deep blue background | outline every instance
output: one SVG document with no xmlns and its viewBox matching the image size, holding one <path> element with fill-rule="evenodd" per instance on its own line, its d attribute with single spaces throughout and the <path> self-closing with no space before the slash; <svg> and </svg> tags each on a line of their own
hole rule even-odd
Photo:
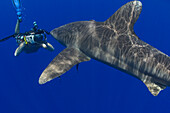
<svg viewBox="0 0 170 113">
<path fill-rule="evenodd" d="M 43 49 L 40 49 L 37 53 L 29 54 L 22 53 L 19 57 L 13 57 L 14 52 L 17 47 L 15 40 L 11 39 L 0 44 L 0 90 L 0 113 L 170 113 L 170 88 L 168 87 L 156 97 L 152 96 L 144 84 L 140 81 L 133 77 L 94 60 L 81 63 L 79 67 L 78 73 L 74 67 L 62 76 L 44 85 L 38 85 L 38 79 L 42 72 L 53 58 L 65 48 L 49 35 L 48 40 L 55 48 L 55 52 L 50 52 Z M 91 20 L 93 19 L 97 21 L 104 21 L 110 17 L 116 10 L 129 1 L 130 0 L 83 0 L 85 1 L 77 0 L 22 0 L 23 8 L 23 21 L 21 24 L 21 31 L 24 32 L 30 30 L 33 21 L 37 21 L 39 27 L 43 28 L 50 31 L 55 28 L 68 23 L 76 21 Z M 169 55 L 170 55 L 170 0 L 142 0 L 143 8 L 141 15 L 134 28 L 136 33 L 141 39 Z M 1 0 L 0 7 L 0 19 L 1 23 L 0 30 L 0 37 L 2 38 L 7 36 L 13 34 L 16 22 L 16 14 L 11 2 L 11 0 Z"/>
</svg>

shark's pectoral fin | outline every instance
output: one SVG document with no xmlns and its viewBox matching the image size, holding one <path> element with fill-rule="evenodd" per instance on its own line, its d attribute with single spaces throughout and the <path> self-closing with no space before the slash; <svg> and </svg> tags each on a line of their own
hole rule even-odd
<svg viewBox="0 0 170 113">
<path fill-rule="evenodd" d="M 53 60 L 47 67 L 43 72 L 40 77 L 39 80 L 39 84 L 43 84 L 57 77 L 58 77 L 66 72 L 70 69 L 75 65 L 81 63 L 79 62 L 88 61 L 91 59 L 79 50 L 75 48 L 67 48 L 64 50 L 56 56 Z"/>
<path fill-rule="evenodd" d="M 109 19 L 104 22 L 105 24 L 105 25 L 109 26 L 109 27 L 114 29 L 118 32 L 125 32 L 126 29 L 127 31 L 127 29 L 132 31 L 133 33 L 133 27 L 139 17 L 140 14 L 142 9 L 142 3 L 139 1 L 132 1 L 130 2 L 129 2 L 116 11 Z"/>
<path fill-rule="evenodd" d="M 147 86 L 147 87 L 149 91 L 150 91 L 152 95 L 157 96 L 160 92 L 160 91 L 165 89 L 166 87 L 166 86 L 159 84 L 154 83 L 154 82 L 147 81 L 143 83 Z"/>
</svg>

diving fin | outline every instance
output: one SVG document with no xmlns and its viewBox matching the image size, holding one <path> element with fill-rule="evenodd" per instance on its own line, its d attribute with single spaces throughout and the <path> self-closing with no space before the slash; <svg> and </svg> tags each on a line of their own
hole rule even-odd
<svg viewBox="0 0 170 113">
<path fill-rule="evenodd" d="M 60 76 L 69 70 L 75 65 L 81 63 L 79 62 L 88 61 L 91 59 L 83 53 L 78 49 L 74 48 L 67 48 L 65 49 L 54 58 L 52 62 L 48 65 L 46 69 L 44 70 L 39 79 L 39 84 L 43 84 L 55 78 Z"/>
<path fill-rule="evenodd" d="M 20 0 L 12 0 L 12 3 L 15 9 L 21 9 L 21 5 Z"/>
<path fill-rule="evenodd" d="M 12 0 L 12 3 L 17 13 L 18 20 L 21 22 L 22 20 L 22 12 L 21 14 L 22 11 L 21 6 L 22 8 L 20 0 Z"/>
</svg>

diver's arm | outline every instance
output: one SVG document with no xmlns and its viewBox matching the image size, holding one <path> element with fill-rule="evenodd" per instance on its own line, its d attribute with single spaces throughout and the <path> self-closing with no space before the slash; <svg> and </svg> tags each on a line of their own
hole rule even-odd
<svg viewBox="0 0 170 113">
<path fill-rule="evenodd" d="M 46 34 L 50 35 L 50 32 L 49 32 L 45 30 L 43 30 Z"/>
<path fill-rule="evenodd" d="M 44 34 L 44 38 L 46 42 L 47 39 L 46 34 Z"/>
<path fill-rule="evenodd" d="M 47 31 L 43 29 L 38 29 L 36 32 L 36 34 L 46 34 L 50 35 L 50 32 Z"/>
<path fill-rule="evenodd" d="M 10 38 L 15 37 L 15 33 L 14 35 L 11 35 L 5 38 L 1 39 L 0 38 L 0 42 L 2 42 L 8 40 Z"/>
<path fill-rule="evenodd" d="M 40 29 L 42 32 L 47 34 L 50 35 L 50 32 L 47 31 L 43 29 Z"/>
</svg>

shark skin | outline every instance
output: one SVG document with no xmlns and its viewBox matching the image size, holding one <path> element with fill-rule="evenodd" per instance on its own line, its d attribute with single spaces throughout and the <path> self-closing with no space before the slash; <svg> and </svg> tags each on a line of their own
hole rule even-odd
<svg viewBox="0 0 170 113">
<path fill-rule="evenodd" d="M 42 73 L 39 79 L 39 83 L 43 84 L 55 78 L 60 76 L 69 70 L 75 65 L 79 64 L 81 62 L 88 61 L 92 58 L 119 70 L 129 74 L 135 77 L 140 80 L 146 85 L 148 89 L 154 96 L 158 95 L 160 91 L 166 88 L 166 86 L 170 86 L 170 57 L 153 47 L 138 38 L 133 29 L 133 27 L 140 15 L 142 8 L 142 3 L 139 1 L 131 1 L 126 4 L 116 11 L 109 19 L 104 22 L 97 22 L 93 20 L 91 21 L 83 21 L 75 22 L 61 26 L 61 27 L 56 28 L 50 32 L 53 37 L 62 44 L 68 48 L 63 50 L 60 54 L 56 56 L 53 60 Z"/>
</svg>

